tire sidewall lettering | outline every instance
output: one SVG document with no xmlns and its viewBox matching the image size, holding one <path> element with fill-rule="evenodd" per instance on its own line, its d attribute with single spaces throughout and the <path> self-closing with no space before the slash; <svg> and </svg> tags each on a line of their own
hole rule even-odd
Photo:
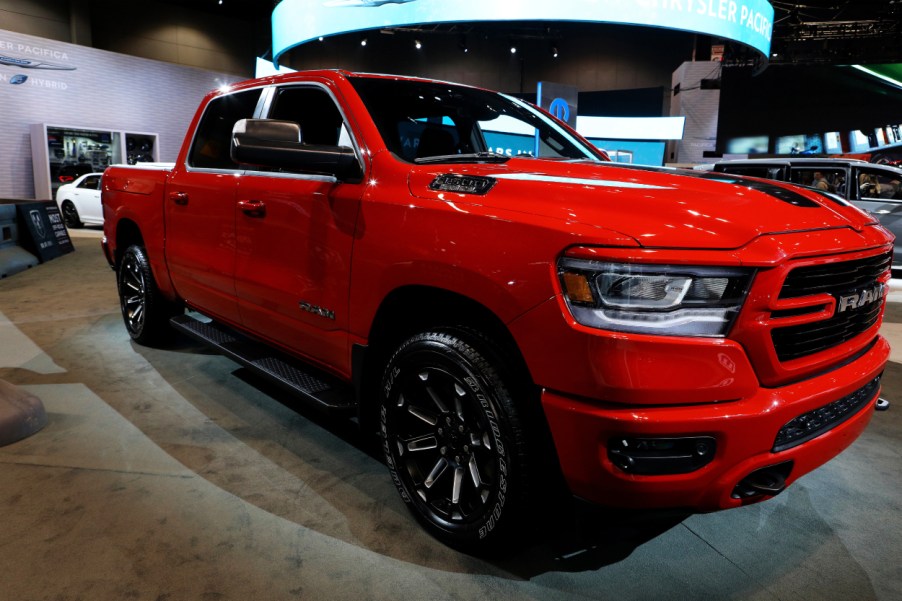
<svg viewBox="0 0 902 601">
<path fill-rule="evenodd" d="M 384 374 L 382 384 L 382 399 L 380 405 L 380 430 L 383 454 L 393 482 L 403 501 L 422 519 L 432 527 L 449 534 L 457 532 L 465 538 L 467 530 L 475 540 L 484 540 L 504 522 L 505 510 L 509 485 L 509 470 L 502 429 L 497 414 L 494 396 L 491 388 L 492 376 L 474 372 L 479 366 L 457 352 L 447 353 L 458 369 L 456 378 L 469 390 L 471 397 L 481 409 L 483 419 L 492 440 L 492 454 L 497 467 L 497 481 L 488 500 L 492 502 L 490 507 L 484 506 L 478 518 L 465 527 L 444 524 L 434 519 L 428 506 L 420 507 L 421 503 L 402 476 L 402 470 L 406 469 L 399 460 L 392 438 L 399 436 L 394 430 L 394 412 L 403 410 L 398 404 L 398 386 L 410 375 L 409 370 L 421 370 L 430 365 L 409 360 L 411 344 L 405 344 L 395 353 Z"/>
</svg>

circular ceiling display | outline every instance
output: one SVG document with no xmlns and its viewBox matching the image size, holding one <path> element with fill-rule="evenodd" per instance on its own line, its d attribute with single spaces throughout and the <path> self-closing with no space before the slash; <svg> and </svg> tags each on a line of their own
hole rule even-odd
<svg viewBox="0 0 902 601">
<path fill-rule="evenodd" d="M 276 64 L 281 55 L 294 47 L 324 37 L 368 30 L 429 24 L 491 21 L 496 22 L 511 21 L 576 22 L 633 25 L 671 29 L 704 34 L 740 43 L 756 50 L 766 58 L 769 54 L 773 27 L 774 9 L 767 0 L 519 0 L 515 2 L 487 2 L 483 0 L 282 0 L 272 13 L 273 54 Z"/>
</svg>

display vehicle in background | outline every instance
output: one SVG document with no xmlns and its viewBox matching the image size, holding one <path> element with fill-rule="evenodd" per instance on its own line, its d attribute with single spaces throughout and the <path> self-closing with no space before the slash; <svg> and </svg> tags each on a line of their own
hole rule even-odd
<svg viewBox="0 0 902 601">
<path fill-rule="evenodd" d="M 101 204 L 101 173 L 89 173 L 79 176 L 70 183 L 62 185 L 57 189 L 55 198 L 67 228 L 79 228 L 85 225 L 103 225 L 104 220 Z"/>
<path fill-rule="evenodd" d="M 888 165 L 898 167 L 902 167 L 902 143 L 897 142 L 874 148 L 861 152 L 854 152 L 844 156 L 847 158 L 856 158 L 874 163 Z M 894 139 L 898 139 L 898 132 L 895 133 Z"/>
<path fill-rule="evenodd" d="M 875 215 L 884 226 L 896 237 L 893 272 L 902 272 L 902 231 L 902 169 L 886 164 L 880 165 L 857 159 L 837 158 L 764 158 L 760 159 L 728 160 L 717 162 L 710 168 L 716 172 L 759 177 L 790 182 L 801 185 L 814 187 L 838 195 Z"/>
<path fill-rule="evenodd" d="M 880 333 L 893 237 L 869 214 L 835 197 L 782 183 L 614 163 L 566 125 L 519 99 L 478 88 L 412 78 L 322 70 L 267 77 L 212 92 L 202 100 L 174 165 L 111 166 L 103 177 L 104 252 L 115 270 L 125 327 L 136 342 L 153 344 L 175 326 L 322 408 L 354 417 L 364 431 L 377 433 L 392 480 L 415 517 L 435 536 L 454 546 L 480 550 L 531 535 L 548 517 L 547 493 L 565 485 L 571 494 L 603 505 L 724 509 L 768 499 L 842 451 L 863 432 L 874 412 L 890 347 Z M 511 135 L 530 137 L 532 150 L 507 153 Z"/>
</svg>

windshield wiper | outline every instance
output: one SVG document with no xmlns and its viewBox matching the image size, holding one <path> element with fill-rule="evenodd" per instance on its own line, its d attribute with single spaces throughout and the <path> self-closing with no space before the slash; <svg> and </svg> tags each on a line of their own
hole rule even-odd
<svg viewBox="0 0 902 601">
<path fill-rule="evenodd" d="M 418 164 L 444 163 L 465 163 L 476 162 L 503 163 L 508 161 L 512 157 L 492 152 L 484 152 L 480 152 L 463 154 L 443 155 L 424 157 L 414 159 L 414 162 Z"/>
</svg>

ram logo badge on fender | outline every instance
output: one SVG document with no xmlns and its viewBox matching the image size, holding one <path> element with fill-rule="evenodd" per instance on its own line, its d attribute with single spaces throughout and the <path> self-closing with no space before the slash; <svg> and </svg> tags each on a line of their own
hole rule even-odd
<svg viewBox="0 0 902 601">
<path fill-rule="evenodd" d="M 848 295 L 843 295 L 838 298 L 836 313 L 842 313 L 848 310 L 853 310 L 858 309 L 882 299 L 884 287 L 882 283 L 874 286 Z"/>
</svg>

